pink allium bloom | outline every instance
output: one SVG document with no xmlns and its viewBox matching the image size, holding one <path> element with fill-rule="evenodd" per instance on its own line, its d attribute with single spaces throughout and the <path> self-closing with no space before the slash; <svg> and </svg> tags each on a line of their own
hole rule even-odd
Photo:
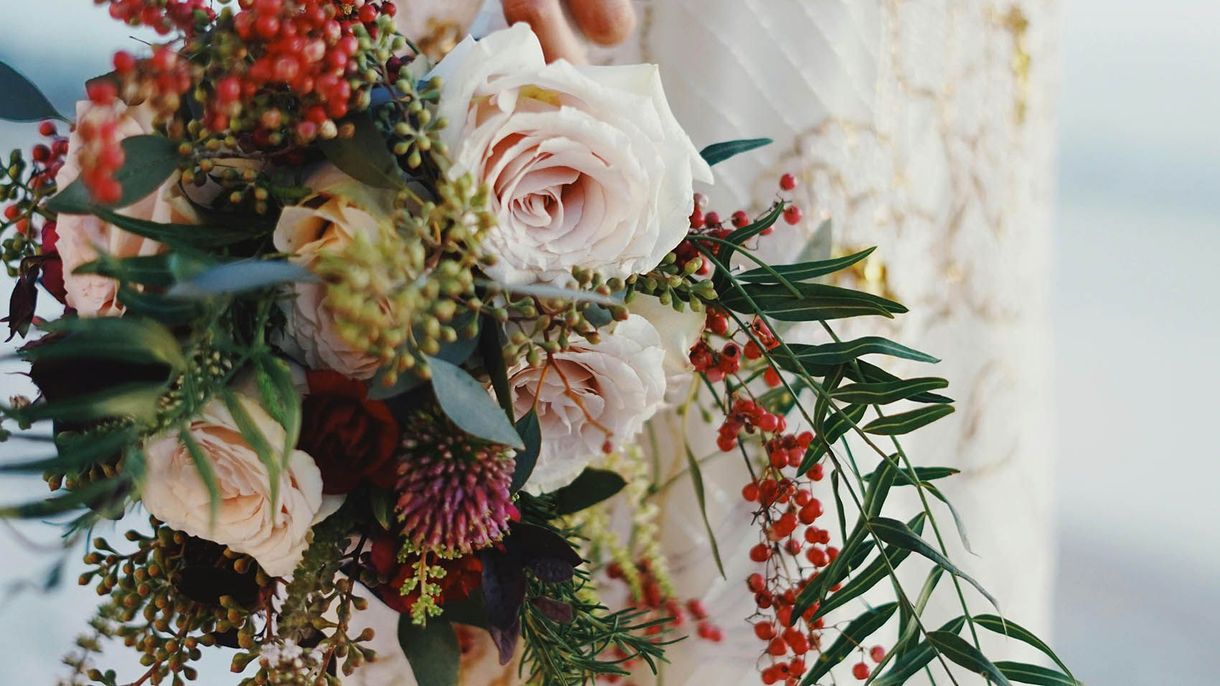
<svg viewBox="0 0 1220 686">
<path fill-rule="evenodd" d="M 448 435 L 442 430 L 433 434 L 423 426 L 403 442 L 406 456 L 400 469 L 397 509 L 403 537 L 410 552 L 432 552 L 445 557 L 464 555 L 494 544 L 507 534 L 510 522 L 520 516 L 512 501 L 510 489 L 515 462 L 507 457 L 500 446 L 472 446 L 463 434 Z"/>
</svg>

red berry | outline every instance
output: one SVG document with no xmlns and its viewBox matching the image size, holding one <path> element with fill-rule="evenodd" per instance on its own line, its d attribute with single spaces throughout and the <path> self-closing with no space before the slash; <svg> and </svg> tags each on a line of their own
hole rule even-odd
<svg viewBox="0 0 1220 686">
<path fill-rule="evenodd" d="M 743 487 L 742 492 L 743 499 L 749 502 L 757 502 L 759 497 L 759 488 L 756 482 L 750 482 Z"/>
<path fill-rule="evenodd" d="M 779 184 L 781 189 L 785 191 L 791 191 L 795 189 L 797 185 L 797 180 L 793 174 L 789 173 L 786 173 L 781 176 Z"/>
<path fill-rule="evenodd" d="M 750 219 L 748 215 L 745 211 L 739 210 L 734 212 L 731 218 L 732 223 L 735 228 L 742 228 L 746 226 L 750 223 Z"/>
<path fill-rule="evenodd" d="M 769 622 L 759 622 L 754 625 L 754 633 L 759 639 L 768 641 L 775 636 L 775 632 L 774 625 Z"/>
<path fill-rule="evenodd" d="M 768 649 L 768 653 L 777 657 L 785 655 L 787 653 L 788 647 L 782 638 L 773 638 L 769 644 Z"/>
<path fill-rule="evenodd" d="M 855 678 L 862 681 L 868 678 L 871 670 L 866 663 L 860 662 L 853 666 L 852 673 Z"/>
<path fill-rule="evenodd" d="M 783 214 L 785 222 L 790 225 L 797 225 L 801 220 L 803 215 L 801 209 L 795 205 L 790 205 L 784 210 Z"/>
<path fill-rule="evenodd" d="M 872 647 L 869 652 L 870 658 L 875 662 L 879 663 L 883 661 L 886 655 L 886 651 L 884 647 L 878 645 Z"/>
<path fill-rule="evenodd" d="M 755 593 L 759 593 L 765 590 L 765 580 L 761 573 L 752 573 L 747 579 L 747 586 L 749 590 Z"/>
<path fill-rule="evenodd" d="M 767 545 L 761 543 L 751 547 L 749 554 L 752 561 L 759 563 L 767 562 L 771 555 L 771 550 Z"/>
</svg>

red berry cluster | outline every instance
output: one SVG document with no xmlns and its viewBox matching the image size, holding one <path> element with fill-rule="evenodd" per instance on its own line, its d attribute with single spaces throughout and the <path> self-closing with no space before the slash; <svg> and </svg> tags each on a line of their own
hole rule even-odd
<svg viewBox="0 0 1220 686">
<path fill-rule="evenodd" d="M 862 657 L 861 661 L 853 666 L 852 671 L 852 675 L 858 680 L 864 681 L 871 675 L 872 670 Z M 875 663 L 880 663 L 885 659 L 886 651 L 883 646 L 877 645 L 868 650 L 868 657 Z"/>
<path fill-rule="evenodd" d="M 753 361 L 763 358 L 763 349 L 772 350 L 780 344 L 762 320 L 756 319 L 750 326 L 752 337 L 743 346 L 732 340 L 729 319 L 723 309 L 709 308 L 704 327 L 705 333 L 731 339 L 715 350 L 708 341 L 710 337 L 706 336 L 694 345 L 689 352 L 689 359 L 696 371 L 702 374 L 712 383 L 718 383 L 726 377 L 738 373 L 744 360 Z M 769 367 L 764 373 L 765 382 L 772 387 L 780 385 L 779 374 Z"/>
<path fill-rule="evenodd" d="M 717 211 L 707 211 L 708 198 L 700 193 L 696 193 L 694 210 L 689 218 L 691 237 L 706 236 L 719 239 L 726 239 L 736 229 L 741 229 L 752 223 L 750 215 L 744 210 L 736 210 L 730 217 L 731 229 Z M 699 265 L 694 272 L 705 276 L 709 274 L 711 265 L 704 260 L 693 242 L 689 239 L 683 241 L 675 250 L 678 267 L 685 267 L 691 260 L 698 260 Z M 801 209 L 789 201 L 785 201 L 784 220 L 790 225 L 797 225 L 801 220 L 803 215 Z M 779 180 L 779 186 L 782 192 L 793 192 L 798 185 L 796 177 L 790 173 L 784 173 Z M 714 254 L 719 254 L 721 245 L 710 244 L 705 248 Z M 775 227 L 769 227 L 761 231 L 762 236 L 770 235 Z"/>
<path fill-rule="evenodd" d="M 115 85 L 109 81 L 94 81 L 89 85 L 88 94 L 93 106 L 75 125 L 81 140 L 81 148 L 73 153 L 77 155 L 77 162 L 81 170 L 81 180 L 94 199 L 102 203 L 113 203 L 119 201 L 123 189 L 114 175 L 125 162 L 125 154 L 118 135 L 117 93 Z"/>
<path fill-rule="evenodd" d="M 223 132 L 235 127 L 254 129 L 255 141 L 267 145 L 274 142 L 273 135 L 292 125 L 292 132 L 304 143 L 312 140 L 348 113 L 358 92 L 349 78 L 357 71 L 356 57 L 360 47 L 357 26 L 370 36 L 378 35 L 378 17 L 396 15 L 395 3 L 360 0 L 239 0 L 240 11 L 233 17 L 232 30 L 251 59 L 222 61 L 228 71 L 214 77 L 206 124 L 211 131 Z M 295 107 L 286 108 L 267 103 L 267 93 L 288 93 L 296 99 Z"/>
<path fill-rule="evenodd" d="M 193 35 L 198 25 L 211 23 L 216 16 L 206 0 L 94 0 L 98 4 L 109 2 L 109 12 L 111 17 L 134 26 L 145 26 L 151 28 L 159 34 L 164 35 L 176 30 L 188 35 Z"/>
</svg>

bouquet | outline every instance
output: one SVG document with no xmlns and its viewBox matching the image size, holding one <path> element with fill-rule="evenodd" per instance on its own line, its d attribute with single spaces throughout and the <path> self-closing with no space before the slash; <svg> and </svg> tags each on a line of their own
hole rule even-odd
<svg viewBox="0 0 1220 686">
<path fill-rule="evenodd" d="M 484 635 L 525 682 L 551 685 L 611 682 L 656 669 L 679 639 L 718 641 L 739 626 L 757 635 L 762 684 L 827 684 L 840 664 L 862 682 L 889 686 L 937 666 L 976 672 L 992 683 L 1077 684 L 1047 646 L 1011 620 L 969 609 L 963 586 L 982 587 L 948 559 L 936 508 L 949 503 L 934 483 L 954 470 L 914 464 L 897 438 L 954 412 L 940 377 L 899 378 L 864 357 L 936 362 L 931 356 L 876 335 L 842 341 L 831 324 L 846 319 L 891 318 L 906 311 L 897 301 L 835 284 L 870 254 L 813 255 L 775 266 L 755 255 L 758 244 L 804 218 L 786 196 L 800 180 L 785 174 L 763 212 L 719 214 L 695 188 L 713 182 L 713 165 L 767 143 L 759 138 L 695 147 L 671 113 L 655 66 L 587 67 L 545 62 L 537 40 L 524 24 L 464 42 L 435 63 L 395 29 L 396 5 L 374 0 L 180 0 L 108 0 L 110 15 L 163 37 L 138 55 L 120 51 L 69 121 L 23 76 L 0 63 L 0 117 L 37 122 L 44 141 L 11 157 L 1 187 L 4 260 L 15 281 L 7 321 L 39 393 L 0 408 L 4 437 L 40 442 L 46 454 L 1 469 L 44 475 L 51 496 L 4 509 L 6 517 L 53 518 L 87 547 L 80 583 L 96 587 L 102 603 L 68 663 L 67 683 L 178 685 L 194 680 L 204 651 L 230 650 L 234 684 L 335 684 L 377 658 L 357 620 L 372 602 L 401 613 L 396 638 L 421 686 L 457 684 L 463 642 Z M 735 459 L 755 526 L 754 573 L 734 581 L 758 608 L 752 617 L 722 616 L 671 581 L 655 496 L 683 487 L 705 508 L 701 465 Z M 1042 650 L 1057 667 L 989 660 L 978 647 L 981 632 L 1001 633 Z M 686 436 L 654 441 L 659 416 L 699 414 L 717 449 L 704 456 Z M 942 626 L 928 626 L 923 608 L 946 585 L 961 600 L 962 614 Z M 137 652 L 141 671 L 122 675 L 97 661 L 109 641 Z M 930 568 L 921 590 L 900 584 L 895 569 L 912 558 Z M 920 511 L 898 518 L 887 498 L 896 488 L 918 492 Z M 822 342 L 785 341 L 787 328 L 799 321 L 822 329 Z M 123 517 L 137 524 L 115 543 L 92 533 Z M 65 306 L 53 322 L 35 316 L 40 296 Z M 702 523 L 722 574 L 716 534 L 704 509 Z M 889 649 L 869 637 L 889 625 Z"/>
</svg>

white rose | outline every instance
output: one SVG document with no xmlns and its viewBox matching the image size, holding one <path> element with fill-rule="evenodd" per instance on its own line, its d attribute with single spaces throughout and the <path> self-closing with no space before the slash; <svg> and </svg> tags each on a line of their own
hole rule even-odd
<svg viewBox="0 0 1220 686">
<path fill-rule="evenodd" d="M 690 350 L 700 338 L 706 319 L 706 314 L 692 310 L 688 307 L 681 312 L 677 311 L 671 306 L 662 304 L 658 298 L 652 296 L 637 294 L 628 306 L 631 313 L 641 316 L 650 322 L 659 333 L 665 352 L 664 365 L 670 386 L 684 386 L 684 382 L 692 378 L 694 368 L 690 361 Z"/>
<path fill-rule="evenodd" d="M 100 252 L 119 258 L 154 255 L 165 251 L 163 244 L 116 228 L 92 215 L 75 215 L 63 214 L 58 217 L 56 250 L 62 260 L 67 304 L 83 316 L 120 316 L 125 309 L 117 298 L 118 281 L 105 277 L 91 274 L 74 274 L 77 268 L 98 258 Z M 179 188 L 179 175 L 176 171 L 163 185 L 151 194 L 130 206 L 118 211 L 125 216 L 162 223 L 199 223 L 198 215 Z M 120 113 L 115 123 L 118 139 L 153 133 L 151 108 L 143 107 L 126 108 L 122 103 L 115 103 Z M 64 189 L 79 177 L 80 172 L 75 153 L 83 146 L 80 135 L 75 129 L 69 136 L 69 154 L 56 177 L 57 187 Z M 88 101 L 77 102 L 76 112 L 78 124 L 90 117 L 95 105 Z"/>
<path fill-rule="evenodd" d="M 364 187 L 329 164 L 306 180 L 305 185 L 317 192 L 298 205 L 284 208 L 273 235 L 275 249 L 290 255 L 291 261 L 311 269 L 324 252 L 343 250 L 358 234 L 372 241 L 385 228 L 390 200 L 387 195 Z M 297 283 L 293 285 L 294 296 L 280 303 L 287 320 L 286 337 L 278 342 L 286 351 L 314 369 L 330 369 L 353 379 L 364 380 L 373 377 L 379 369 L 379 359 L 348 344 L 338 332 L 334 314 L 328 306 L 325 283 Z"/>
<path fill-rule="evenodd" d="M 685 237 L 693 204 L 693 181 L 712 182 L 711 172 L 671 112 L 655 65 L 615 66 L 574 66 L 564 61 L 546 64 L 539 42 L 527 25 L 519 24 L 476 41 L 467 38 L 432 72 L 444 80 L 439 113 L 450 122 L 442 134 L 453 158 L 452 176 L 469 173 L 492 189 L 492 206 L 500 225 L 489 233 L 488 246 L 500 259 L 489 275 L 506 283 L 560 282 L 568 278 L 573 267 L 592 268 L 609 277 L 648 272 Z"/>
<path fill-rule="evenodd" d="M 292 572 L 304 552 L 311 527 L 332 511 L 342 499 L 327 499 L 324 507 L 321 474 L 310 455 L 296 449 L 290 454 L 279 477 L 278 501 L 272 510 L 270 474 L 254 449 L 246 442 L 229 410 L 221 400 L 213 400 L 204 407 L 199 417 L 192 421 L 188 430 L 215 472 L 220 499 L 213 522 L 211 515 L 209 492 L 188 450 L 175 430 L 151 440 L 146 447 L 148 471 L 141 498 L 148 512 L 174 529 L 216 542 L 253 557 L 270 576 L 285 576 Z M 284 446 L 286 432 L 256 402 L 243 395 L 236 396 L 270 446 Z"/>
<path fill-rule="evenodd" d="M 535 468 L 526 487 L 531 492 L 546 492 L 570 483 L 590 462 L 601 454 L 606 441 L 621 445 L 632 440 L 662 405 L 666 386 L 664 363 L 665 352 L 658 331 L 642 317 L 633 315 L 602 335 L 598 344 L 575 342 L 571 349 L 551 356 L 550 362 L 539 367 L 520 366 L 509 373 L 514 409 L 519 416 L 533 409 L 537 411 L 542 432 L 542 448 Z"/>
</svg>

